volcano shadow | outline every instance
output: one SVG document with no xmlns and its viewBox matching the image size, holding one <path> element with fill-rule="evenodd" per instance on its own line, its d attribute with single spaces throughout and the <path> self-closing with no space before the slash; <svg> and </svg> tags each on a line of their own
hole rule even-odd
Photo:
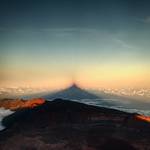
<svg viewBox="0 0 150 150">
<path fill-rule="evenodd" d="M 91 93 L 81 88 L 75 84 L 74 84 L 69 87 L 63 90 L 59 91 L 55 93 L 51 93 L 43 96 L 43 98 L 48 99 L 48 100 L 51 99 L 55 99 L 59 98 L 66 99 L 78 100 L 87 99 L 101 99 L 101 97 Z"/>
</svg>

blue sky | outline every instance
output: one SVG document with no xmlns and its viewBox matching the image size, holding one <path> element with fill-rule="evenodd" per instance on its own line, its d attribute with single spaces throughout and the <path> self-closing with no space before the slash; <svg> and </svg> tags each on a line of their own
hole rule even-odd
<svg viewBox="0 0 150 150">
<path fill-rule="evenodd" d="M 15 85 L 48 86 L 53 87 L 56 81 L 60 86 L 69 83 L 74 77 L 82 85 L 90 87 L 91 86 L 96 88 L 100 86 L 109 87 L 114 86 L 118 82 L 117 86 L 121 87 L 128 86 L 148 87 L 150 82 L 149 76 L 150 74 L 150 62 L 149 58 L 150 54 L 150 12 L 149 8 L 150 4 L 149 0 L 92 0 L 94 1 L 86 0 L 68 0 L 60 1 L 26 0 L 2 0 L 0 7 L 0 59 L 1 63 L 0 80 L 3 86 Z"/>
</svg>

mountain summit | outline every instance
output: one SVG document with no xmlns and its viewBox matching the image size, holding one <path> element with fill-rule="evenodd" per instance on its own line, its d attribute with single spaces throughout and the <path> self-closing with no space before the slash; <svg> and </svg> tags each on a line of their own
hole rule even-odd
<svg viewBox="0 0 150 150">
<path fill-rule="evenodd" d="M 82 89 L 75 83 L 74 83 L 70 86 L 68 87 L 71 89 Z"/>
<path fill-rule="evenodd" d="M 86 99 L 98 99 L 99 97 L 79 87 L 77 84 L 73 83 L 72 85 L 65 89 L 57 92 L 55 93 L 48 94 L 44 96 L 43 97 L 43 98 L 48 99 L 62 98 L 65 99 L 73 99 L 77 100 Z"/>
</svg>

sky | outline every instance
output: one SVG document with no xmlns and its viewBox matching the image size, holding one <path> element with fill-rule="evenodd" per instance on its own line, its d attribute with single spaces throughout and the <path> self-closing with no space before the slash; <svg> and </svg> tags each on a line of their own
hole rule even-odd
<svg viewBox="0 0 150 150">
<path fill-rule="evenodd" d="M 150 19 L 150 0 L 12 0 L 0 0 L 0 87 L 19 86 L 44 87 L 48 87 L 52 89 L 69 85 L 72 81 L 84 87 L 91 88 L 123 88 L 127 87 L 144 88 L 150 88 Z"/>
</svg>

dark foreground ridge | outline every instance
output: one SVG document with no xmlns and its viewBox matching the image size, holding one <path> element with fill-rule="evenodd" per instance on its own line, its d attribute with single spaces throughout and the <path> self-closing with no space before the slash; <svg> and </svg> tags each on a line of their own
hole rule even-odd
<svg viewBox="0 0 150 150">
<path fill-rule="evenodd" d="M 149 123 L 139 119 L 136 114 L 131 114 L 116 110 L 99 107 L 91 106 L 76 102 L 61 99 L 57 99 L 53 101 L 47 101 L 41 105 L 33 108 L 25 108 L 17 111 L 13 114 L 7 117 L 3 120 L 3 124 L 8 128 L 0 132 L 0 149 L 3 150 L 44 150 L 42 149 L 49 150 L 121 150 L 145 150 L 150 148 L 150 125 Z"/>
</svg>

